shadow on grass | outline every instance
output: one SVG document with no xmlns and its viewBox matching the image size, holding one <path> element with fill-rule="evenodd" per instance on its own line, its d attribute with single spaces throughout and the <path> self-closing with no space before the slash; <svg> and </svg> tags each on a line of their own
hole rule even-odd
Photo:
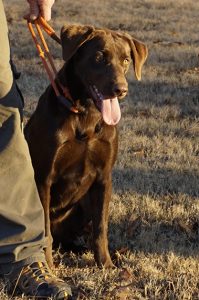
<svg viewBox="0 0 199 300">
<path fill-rule="evenodd" d="M 110 221 L 109 228 L 109 248 L 112 259 L 114 263 L 117 267 L 121 267 L 128 262 L 128 265 L 134 264 L 134 259 L 130 256 L 135 254 L 139 256 L 144 254 L 145 256 L 152 255 L 167 255 L 172 254 L 186 258 L 191 257 L 197 258 L 199 253 L 199 239 L 198 235 L 199 231 L 199 222 L 196 222 L 189 227 L 182 227 L 182 224 L 178 223 L 178 220 L 174 220 L 171 224 L 163 222 L 155 222 L 151 224 L 140 218 L 139 225 L 131 231 L 134 226 L 129 220 L 125 219 L 116 223 Z M 60 253 L 62 252 L 62 261 L 68 266 L 73 267 L 84 268 L 90 266 L 91 268 L 96 267 L 96 265 L 90 245 L 86 251 L 78 253 L 66 252 L 62 249 Z M 55 260 L 60 261 L 59 254 Z"/>
<path fill-rule="evenodd" d="M 173 253 L 185 257 L 193 256 L 197 256 L 199 253 L 199 224 L 197 221 L 188 227 L 178 220 L 174 220 L 171 224 L 163 222 L 157 222 L 151 223 L 147 222 L 143 219 L 140 219 L 139 225 L 137 226 L 135 230 L 133 228 L 134 224 L 125 219 L 118 223 L 110 223 L 109 227 L 110 229 L 110 248 L 112 253 L 117 250 L 120 252 L 121 249 L 126 249 L 126 252 L 138 253 L 138 252 L 146 254 L 159 254 L 157 255 Z"/>
<path fill-rule="evenodd" d="M 116 249 L 125 248 L 132 252 L 142 252 L 146 254 L 161 254 L 173 252 L 173 253 L 187 257 L 190 256 L 195 256 L 199 254 L 199 224 L 198 215 L 191 216 L 188 224 L 184 221 L 174 216 L 173 220 L 167 221 L 163 220 L 159 217 L 154 216 L 146 216 L 146 211 L 141 212 L 139 216 L 133 215 L 134 209 L 129 206 L 128 213 L 118 222 L 110 221 L 110 244 L 112 251 Z M 135 169 L 129 168 L 121 169 L 115 168 L 113 174 L 113 184 L 114 192 L 118 195 L 131 195 L 135 194 L 142 197 L 149 196 L 153 198 L 162 197 L 162 206 L 166 214 L 173 204 L 182 204 L 185 210 L 192 207 L 191 201 L 198 201 L 199 193 L 199 176 L 190 172 L 185 171 L 179 172 L 168 169 L 147 170 L 147 172 L 140 169 Z M 129 201 L 126 206 L 133 204 Z M 139 201 L 136 198 L 136 203 Z"/>
<path fill-rule="evenodd" d="M 188 196 L 192 196 L 194 198 L 199 197 L 199 184 L 198 186 L 199 179 L 199 175 L 194 173 L 187 170 L 177 171 L 170 169 L 148 169 L 146 172 L 142 169 L 135 169 L 126 167 L 128 168 L 115 168 L 113 171 L 113 187 L 115 192 L 120 194 L 125 192 L 129 192 L 131 193 L 136 192 L 142 195 L 155 195 L 162 196 L 170 194 L 184 194 Z"/>
<path fill-rule="evenodd" d="M 182 119 L 187 117 L 192 118 L 199 117 L 199 89 L 198 85 L 191 83 L 181 83 L 179 82 L 169 83 L 164 80 L 148 82 L 144 81 L 139 82 L 130 80 L 129 83 L 129 105 L 134 109 L 138 104 L 140 109 L 150 109 L 152 106 L 160 108 L 164 106 L 174 106 L 177 111 L 178 118 Z"/>
</svg>

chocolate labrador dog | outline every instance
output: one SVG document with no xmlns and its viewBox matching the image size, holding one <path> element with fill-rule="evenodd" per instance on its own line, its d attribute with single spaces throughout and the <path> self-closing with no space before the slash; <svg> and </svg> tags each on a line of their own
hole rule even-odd
<svg viewBox="0 0 199 300">
<path fill-rule="evenodd" d="M 113 264 L 109 253 L 107 236 L 109 203 L 111 196 L 112 182 L 111 173 L 117 155 L 118 141 L 117 125 L 121 116 L 120 108 L 118 100 L 126 96 L 128 89 L 128 85 L 125 77 L 132 59 L 136 78 L 140 81 L 142 67 L 147 57 L 147 48 L 144 44 L 127 34 L 106 29 L 95 28 L 91 26 L 67 25 L 61 29 L 61 36 L 64 64 L 57 76 L 57 82 L 69 90 L 73 103 L 73 111 L 69 110 L 65 104 L 57 98 L 51 85 L 46 90 L 40 98 L 36 109 L 25 128 L 25 134 L 29 147 L 35 174 L 35 178 L 45 214 L 45 225 L 46 235 L 49 239 L 49 244 L 46 250 L 46 257 L 50 267 L 53 263 L 52 252 L 52 240 L 66 247 L 74 241 L 76 236 L 81 235 L 86 224 L 92 221 L 93 248 L 95 260 L 99 266 L 111 267 Z"/>
</svg>

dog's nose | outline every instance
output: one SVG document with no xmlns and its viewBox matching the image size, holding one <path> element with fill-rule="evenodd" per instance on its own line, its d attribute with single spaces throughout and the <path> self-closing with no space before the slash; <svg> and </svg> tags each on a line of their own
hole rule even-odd
<svg viewBox="0 0 199 300">
<path fill-rule="evenodd" d="M 113 88 L 113 92 L 116 96 L 120 97 L 124 97 L 127 93 L 128 89 L 126 84 L 124 83 L 117 83 L 119 84 L 115 84 Z"/>
</svg>

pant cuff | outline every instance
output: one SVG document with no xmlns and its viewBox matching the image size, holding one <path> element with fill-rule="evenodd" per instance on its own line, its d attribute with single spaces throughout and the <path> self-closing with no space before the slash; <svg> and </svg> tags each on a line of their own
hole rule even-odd
<svg viewBox="0 0 199 300">
<path fill-rule="evenodd" d="M 46 262 L 46 260 L 44 252 L 42 250 L 42 253 L 36 254 L 35 255 L 20 261 L 11 263 L 0 264 L 0 275 L 4 275 L 9 273 L 13 271 L 13 269 L 18 268 L 16 269 L 21 268 L 34 262 Z"/>
</svg>

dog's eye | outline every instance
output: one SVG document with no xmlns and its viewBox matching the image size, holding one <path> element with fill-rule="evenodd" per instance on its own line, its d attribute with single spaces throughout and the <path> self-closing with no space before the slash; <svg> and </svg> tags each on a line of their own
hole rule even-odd
<svg viewBox="0 0 199 300">
<path fill-rule="evenodd" d="M 123 62 L 125 64 L 123 65 L 128 65 L 130 62 L 129 58 L 125 58 Z"/>
<path fill-rule="evenodd" d="M 101 51 L 97 51 L 95 57 L 96 62 L 103 62 L 105 60 L 104 53 Z"/>
</svg>

